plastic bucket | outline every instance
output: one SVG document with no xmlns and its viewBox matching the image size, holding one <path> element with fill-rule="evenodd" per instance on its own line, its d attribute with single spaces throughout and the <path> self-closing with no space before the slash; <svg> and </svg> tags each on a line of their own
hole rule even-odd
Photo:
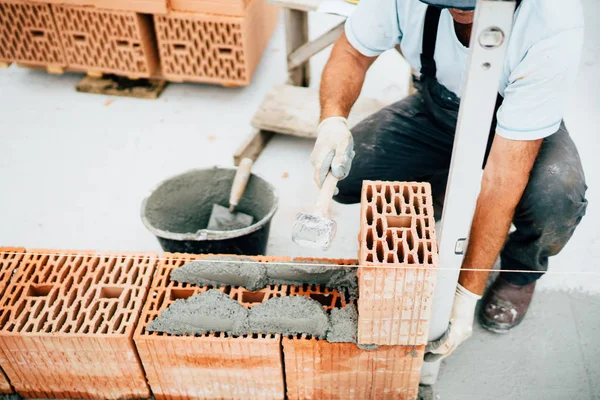
<svg viewBox="0 0 600 400">
<path fill-rule="evenodd" d="M 254 216 L 254 223 L 246 228 L 229 231 L 215 231 L 206 229 L 214 203 L 228 207 L 230 189 L 235 175 L 235 168 L 215 168 L 192 170 L 170 178 L 160 183 L 142 203 L 141 216 L 143 223 L 157 238 L 164 251 L 203 254 L 210 253 L 219 254 L 264 255 L 267 247 L 271 220 L 278 207 L 278 198 L 275 188 L 265 180 L 252 173 L 246 189 L 236 211 Z"/>
</svg>

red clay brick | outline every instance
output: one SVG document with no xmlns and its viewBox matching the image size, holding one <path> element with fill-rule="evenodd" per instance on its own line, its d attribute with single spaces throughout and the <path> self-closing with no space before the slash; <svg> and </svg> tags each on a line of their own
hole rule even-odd
<svg viewBox="0 0 600 400">
<path fill-rule="evenodd" d="M 244 15 L 251 0 L 205 0 L 201 1 L 191 0 L 169 0 L 169 5 L 172 11 L 178 11 L 213 14 L 217 15 L 236 16 L 242 16 Z"/>
<path fill-rule="evenodd" d="M 122 11 L 63 5 L 52 5 L 52 9 L 69 69 L 118 74 L 134 78 L 150 78 L 157 70 L 159 65 L 152 25 L 151 16 L 139 14 L 131 11 Z"/>
<path fill-rule="evenodd" d="M 0 302 L 0 363 L 17 392 L 25 397 L 44 398 L 145 398 L 151 396 L 132 339 L 133 331 L 145 298 L 156 263 L 156 254 L 130 254 L 126 255 L 105 253 L 41 250 L 30 250 L 22 259 L 17 271 Z"/>
<path fill-rule="evenodd" d="M 252 0 L 241 16 L 228 16 L 211 13 L 192 13 L 174 12 L 164 15 L 155 15 L 154 19 L 161 63 L 162 75 L 169 80 L 213 83 L 228 86 L 248 85 L 264 51 L 277 24 L 279 13 L 279 7 L 268 4 L 266 0 Z M 196 5 L 211 6 L 211 2 L 193 2 Z"/>
<path fill-rule="evenodd" d="M 25 248 L 19 247 L 0 247 L 0 300 L 11 279 L 25 251 Z M 2 369 L 0 367 L 0 394 L 12 394 L 12 389 L 8 379 Z"/>
<path fill-rule="evenodd" d="M 426 183 L 410 183 L 371 181 L 363 181 L 361 204 L 361 222 L 359 260 L 359 343 L 386 345 L 421 345 L 426 343 L 438 262 L 437 247 L 430 185 Z"/>
<path fill-rule="evenodd" d="M 286 379 L 287 395 L 290 400 L 308 399 L 339 400 L 354 399 L 359 400 L 374 399 L 412 400 L 417 398 L 420 373 L 423 361 L 424 346 L 381 346 L 376 350 L 369 351 L 359 349 L 354 343 L 332 343 L 302 335 L 282 338 Z M 321 302 L 328 311 L 335 307 L 346 307 L 343 294 L 336 291 L 315 286 L 300 288 L 290 287 L 290 295 L 303 295 Z"/>
<path fill-rule="evenodd" d="M 247 335 L 240 337 L 234 337 L 221 333 L 207 334 L 196 336 L 185 335 L 177 336 L 156 332 L 147 332 L 144 328 L 175 300 L 189 297 L 205 291 L 209 288 L 171 281 L 169 277 L 172 270 L 188 262 L 209 256 L 207 255 L 172 254 L 165 253 L 160 260 L 149 295 L 135 333 L 134 338 L 149 384 L 156 399 L 282 399 L 284 395 L 284 387 L 280 343 L 281 335 Z M 285 295 L 289 291 L 285 285 L 273 286 L 252 293 L 241 288 L 223 287 L 219 289 L 247 307 L 259 303 L 272 297 Z M 265 257 L 259 256 L 250 258 L 260 262 L 278 261 L 282 262 L 289 261 L 289 257 Z"/>
<path fill-rule="evenodd" d="M 28 3 L 21 0 L 0 0 L 0 62 L 17 62 L 35 66 L 41 66 L 45 67 L 51 65 L 61 68 L 66 66 L 66 61 L 56 26 L 53 19 L 50 6 L 46 4 L 38 4 Z"/>
<path fill-rule="evenodd" d="M 102 9 L 114 10 L 133 11 L 141 13 L 146 13 L 150 14 L 155 13 L 165 13 L 168 11 L 167 0 L 130 0 L 126 1 L 118 0 L 33 0 L 36 2 L 41 2 L 53 4 L 63 4 L 71 6 L 79 6 L 94 7 Z M 32 0 L 21 0 L 22 1 L 32 1 Z"/>
<path fill-rule="evenodd" d="M 13 393 L 12 388 L 8 379 L 2 370 L 0 368 L 0 395 L 4 395 Z"/>
<path fill-rule="evenodd" d="M 393 400 L 412 400 L 417 398 L 420 372 L 423 361 L 424 346 L 380 346 L 378 350 L 369 351 L 359 349 L 354 343 L 329 343 L 328 341 L 302 338 L 283 338 L 284 357 L 286 376 L 287 395 L 290 400 L 308 399 L 365 400 L 369 399 L 378 400 L 388 399 Z"/>
</svg>

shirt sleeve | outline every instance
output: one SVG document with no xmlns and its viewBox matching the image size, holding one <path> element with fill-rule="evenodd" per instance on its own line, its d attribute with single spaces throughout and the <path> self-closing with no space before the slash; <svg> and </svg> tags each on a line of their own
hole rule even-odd
<svg viewBox="0 0 600 400">
<path fill-rule="evenodd" d="M 509 81 L 504 93 L 504 100 L 497 114 L 497 124 L 496 133 L 505 138 L 515 140 L 534 140 L 550 136 L 558 130 L 562 121 L 569 90 L 573 85 L 579 64 L 583 42 L 583 28 L 573 28 L 537 42 L 528 50 L 525 56 L 509 76 Z"/>
<path fill-rule="evenodd" d="M 361 0 L 354 11 L 347 20 L 345 24 L 345 33 L 351 45 L 362 54 L 369 57 L 374 57 L 392 48 L 399 43 L 402 35 L 399 25 L 397 6 L 397 0 Z"/>
</svg>

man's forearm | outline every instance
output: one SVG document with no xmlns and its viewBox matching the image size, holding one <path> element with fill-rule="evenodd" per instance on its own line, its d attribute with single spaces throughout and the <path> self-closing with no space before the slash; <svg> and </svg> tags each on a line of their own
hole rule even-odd
<svg viewBox="0 0 600 400">
<path fill-rule="evenodd" d="M 492 189 L 487 193 L 481 193 L 477 201 L 477 205 L 472 224 L 467 252 L 463 264 L 459 280 L 460 284 L 471 292 L 480 295 L 484 292 L 489 273 L 505 242 L 515 210 L 514 206 L 503 201 L 498 190 L 498 197 Z M 471 269 L 483 269 L 488 271 L 468 271 Z"/>
<path fill-rule="evenodd" d="M 337 116 L 347 118 L 350 110 L 361 92 L 367 70 L 374 60 L 374 58 L 369 58 L 362 55 L 355 50 L 348 41 L 343 33 L 334 46 L 329 60 L 323 72 L 320 89 L 321 121 L 327 118 Z"/>
<path fill-rule="evenodd" d="M 473 293 L 481 295 L 484 291 L 489 273 L 504 244 L 517 206 L 528 182 L 530 172 L 541 144 L 541 140 L 527 142 L 523 141 L 512 141 L 496 136 L 484 174 L 481 191 L 478 199 L 469 237 L 469 242 L 459 279 L 459 283 L 468 290 Z M 481 269 L 486 271 L 472 271 L 472 269 Z"/>
</svg>

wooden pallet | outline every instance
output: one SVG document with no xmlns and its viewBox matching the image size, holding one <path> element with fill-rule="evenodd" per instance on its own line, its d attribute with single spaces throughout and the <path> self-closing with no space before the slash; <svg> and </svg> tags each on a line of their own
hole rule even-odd
<svg viewBox="0 0 600 400">
<path fill-rule="evenodd" d="M 117 96 L 150 99 L 157 99 L 167 85 L 167 81 L 160 79 L 144 79 L 146 78 L 135 79 L 114 75 L 107 74 L 98 76 L 93 74 L 89 74 L 76 85 L 76 90 L 79 92 Z"/>
</svg>

